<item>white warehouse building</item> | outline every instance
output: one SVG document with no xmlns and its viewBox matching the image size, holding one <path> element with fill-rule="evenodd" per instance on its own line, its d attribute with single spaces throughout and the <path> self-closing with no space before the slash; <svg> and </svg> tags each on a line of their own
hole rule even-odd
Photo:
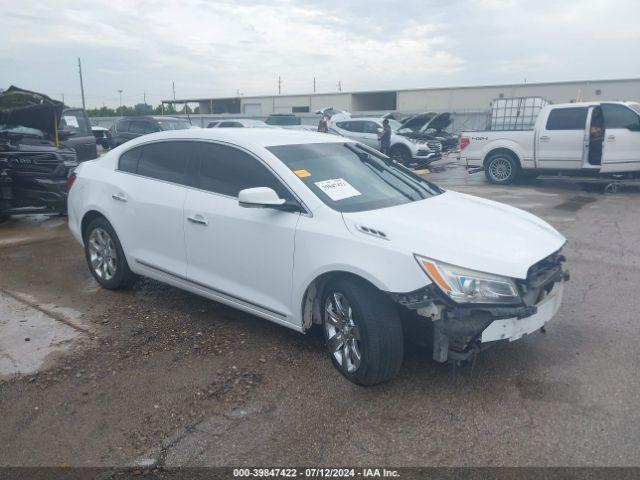
<svg viewBox="0 0 640 480">
<path fill-rule="evenodd" d="M 449 111 L 456 113 L 488 111 L 492 101 L 497 98 L 540 96 L 554 103 L 606 100 L 640 100 L 640 78 L 629 79 L 575 81 L 542 83 L 530 83 L 481 86 L 412 89 L 399 90 L 326 93 L 316 93 L 300 95 L 244 96 L 221 98 L 197 98 L 174 100 L 164 100 L 163 105 L 175 104 L 178 109 L 186 103 L 192 106 L 198 105 L 200 114 L 229 114 L 259 117 L 265 117 L 274 113 L 311 113 L 325 107 L 331 107 L 359 114 L 366 114 L 395 111 L 403 113 L 412 113 L 428 111 L 440 112 Z"/>
</svg>

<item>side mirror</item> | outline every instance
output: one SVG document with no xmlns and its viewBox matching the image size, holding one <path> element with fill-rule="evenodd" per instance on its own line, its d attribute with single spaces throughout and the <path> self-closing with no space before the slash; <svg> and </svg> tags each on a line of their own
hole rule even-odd
<svg viewBox="0 0 640 480">
<path fill-rule="evenodd" d="M 58 135 L 59 139 L 64 140 L 66 140 L 70 138 L 71 137 L 76 135 L 76 132 L 72 130 L 64 130 L 64 129 L 58 131 Z"/>
<path fill-rule="evenodd" d="M 257 208 L 280 207 L 286 203 L 286 200 L 279 198 L 277 194 L 273 189 L 266 187 L 258 187 L 254 188 L 250 188 L 239 191 L 238 199 L 239 205 L 246 208 Z"/>
</svg>

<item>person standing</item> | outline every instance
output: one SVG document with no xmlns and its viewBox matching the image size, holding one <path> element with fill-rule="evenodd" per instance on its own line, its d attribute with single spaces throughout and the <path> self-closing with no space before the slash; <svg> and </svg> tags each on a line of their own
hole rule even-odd
<svg viewBox="0 0 640 480">
<path fill-rule="evenodd" d="M 383 154 L 388 155 L 390 146 L 391 134 L 391 128 L 389 122 L 389 120 L 385 118 L 382 123 L 383 127 L 382 132 L 380 138 L 380 149 Z"/>
<path fill-rule="evenodd" d="M 318 132 L 324 133 L 328 133 L 328 120 L 326 115 L 322 115 L 318 125 Z"/>
</svg>

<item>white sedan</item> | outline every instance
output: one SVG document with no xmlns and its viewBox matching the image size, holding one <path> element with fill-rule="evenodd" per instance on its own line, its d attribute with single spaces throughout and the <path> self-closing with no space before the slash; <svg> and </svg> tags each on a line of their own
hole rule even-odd
<svg viewBox="0 0 640 480">
<path fill-rule="evenodd" d="M 498 203 L 440 189 L 371 148 L 345 138 L 325 134 L 279 129 L 213 129 L 163 131 L 132 140 L 96 160 L 82 163 L 71 178 L 68 205 L 70 230 L 84 246 L 88 265 L 95 279 L 105 288 L 116 289 L 130 286 L 140 274 L 257 315 L 303 333 L 316 324 L 322 326 L 332 364 L 349 380 L 366 386 L 394 378 L 402 363 L 404 335 L 424 336 L 433 342 L 433 357 L 439 362 L 464 360 L 496 340 L 514 340 L 543 326 L 559 309 L 565 275 L 561 251 L 566 239 L 549 225 L 529 213 Z"/>
</svg>

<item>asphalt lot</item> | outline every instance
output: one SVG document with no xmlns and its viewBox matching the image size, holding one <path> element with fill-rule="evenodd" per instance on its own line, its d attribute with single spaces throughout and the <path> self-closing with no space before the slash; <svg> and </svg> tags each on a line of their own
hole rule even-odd
<svg viewBox="0 0 640 480">
<path fill-rule="evenodd" d="M 0 466 L 72 465 L 76 466 L 131 465 L 138 461 L 155 461 L 168 466 L 290 465 L 461 466 L 619 466 L 640 465 L 639 355 L 638 351 L 640 298 L 636 288 L 640 279 L 640 190 L 603 195 L 571 185 L 535 183 L 503 187 L 489 186 L 481 174 L 472 176 L 445 160 L 427 177 L 443 187 L 504 202 L 529 211 L 547 220 L 569 239 L 565 252 L 571 276 L 560 312 L 544 334 L 538 333 L 482 353 L 473 370 L 461 369 L 454 378 L 451 367 L 433 363 L 428 350 L 411 346 L 399 376 L 390 383 L 366 389 L 350 384 L 333 369 L 318 334 L 302 335 L 224 306 L 151 281 L 141 281 L 132 291 L 114 292 L 100 289 L 86 269 L 82 249 L 68 232 L 63 218 L 20 217 L 0 226 Z M 37 361 L 20 363 L 20 354 L 38 349 Z"/>
</svg>

